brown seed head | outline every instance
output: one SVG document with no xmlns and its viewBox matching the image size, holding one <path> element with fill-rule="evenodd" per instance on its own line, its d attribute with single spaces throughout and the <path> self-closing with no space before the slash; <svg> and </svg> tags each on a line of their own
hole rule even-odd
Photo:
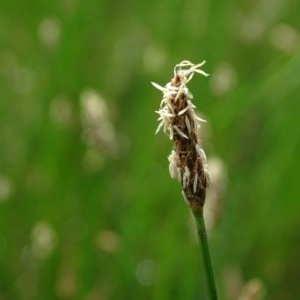
<svg viewBox="0 0 300 300">
<path fill-rule="evenodd" d="M 157 112 L 160 116 L 158 120 L 161 121 L 159 125 L 156 133 L 162 128 L 174 142 L 174 147 L 168 159 L 170 163 L 169 168 L 171 177 L 178 179 L 182 186 L 183 190 L 183 195 L 187 203 L 194 208 L 203 207 L 205 200 L 206 190 L 210 181 L 210 176 L 207 167 L 207 162 L 205 153 L 201 146 L 197 131 L 200 126 L 199 122 L 206 122 L 195 115 L 194 109 L 195 107 L 192 102 L 192 96 L 186 85 L 193 76 L 195 72 L 203 75 L 208 76 L 205 72 L 199 69 L 205 62 L 195 65 L 188 61 L 184 61 L 174 67 L 174 78 L 164 88 L 155 83 L 152 83 L 155 87 L 162 91 L 164 96 L 161 102 L 161 107 Z"/>
</svg>

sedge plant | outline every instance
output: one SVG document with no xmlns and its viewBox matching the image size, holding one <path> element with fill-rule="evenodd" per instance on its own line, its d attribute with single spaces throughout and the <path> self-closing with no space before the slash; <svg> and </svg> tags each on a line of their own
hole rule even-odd
<svg viewBox="0 0 300 300">
<path fill-rule="evenodd" d="M 169 162 L 169 171 L 172 178 L 176 178 L 180 183 L 182 187 L 182 194 L 185 201 L 191 209 L 196 221 L 197 229 L 202 251 L 210 298 L 214 300 L 218 299 L 212 265 L 203 213 L 204 203 L 205 205 L 206 188 L 209 186 L 211 179 L 207 163 L 207 159 L 199 138 L 198 131 L 200 127 L 200 123 L 205 121 L 197 116 L 194 111 L 195 106 L 192 102 L 193 97 L 187 87 L 187 83 L 191 80 L 195 73 L 207 76 L 209 75 L 200 68 L 204 65 L 205 61 L 199 64 L 194 64 L 189 61 L 183 61 L 175 66 L 173 79 L 163 87 L 152 81 L 153 86 L 163 93 L 163 97 L 158 111 L 160 124 L 159 124 L 156 133 L 162 130 L 173 142 L 174 146 L 168 158 Z"/>
</svg>

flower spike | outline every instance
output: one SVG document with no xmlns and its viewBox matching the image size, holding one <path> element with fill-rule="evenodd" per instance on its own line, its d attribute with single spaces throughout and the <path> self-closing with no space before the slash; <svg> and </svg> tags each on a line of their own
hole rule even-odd
<svg viewBox="0 0 300 300">
<path fill-rule="evenodd" d="M 183 194 L 191 206 L 203 206 L 205 201 L 206 188 L 208 187 L 210 180 L 210 175 L 208 170 L 206 156 L 204 151 L 200 145 L 201 144 L 196 130 L 200 127 L 199 122 L 206 122 L 197 116 L 194 110 L 195 106 L 191 101 L 193 97 L 186 85 L 193 77 L 195 73 L 205 76 L 209 75 L 200 68 L 206 63 L 204 61 L 198 64 L 194 64 L 189 61 L 185 60 L 175 66 L 174 71 L 174 78 L 168 83 L 164 87 L 152 82 L 152 85 L 163 93 L 163 97 L 161 101 L 160 108 L 156 113 L 158 113 L 160 122 L 156 131 L 157 134 L 161 129 L 174 141 L 174 147 L 169 158 L 170 166 L 169 166 L 171 177 L 173 178 L 177 177 L 182 185 L 183 190 Z"/>
</svg>

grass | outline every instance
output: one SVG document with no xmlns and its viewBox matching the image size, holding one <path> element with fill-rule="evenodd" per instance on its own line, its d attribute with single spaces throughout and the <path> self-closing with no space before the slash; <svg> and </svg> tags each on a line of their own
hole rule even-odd
<svg viewBox="0 0 300 300">
<path fill-rule="evenodd" d="M 299 220 L 298 171 L 300 167 L 299 152 L 299 59 L 297 29 L 299 25 L 299 3 L 288 1 L 272 11 L 261 3 L 229 1 L 225 3 L 186 1 L 152 1 L 146 7 L 137 2 L 111 5 L 110 1 L 62 1 L 15 2 L 4 0 L 0 6 L 0 95 L 0 299 L 123 299 L 125 294 L 134 299 L 204 299 L 206 292 L 199 253 L 195 251 L 195 239 L 191 233 L 187 209 L 178 198 L 180 190 L 175 181 L 166 180 L 168 147 L 163 136 L 149 139 L 157 124 L 152 114 L 157 108 L 157 95 L 148 84 L 154 77 L 158 83 L 169 77 L 174 64 L 188 56 L 192 62 L 206 57 L 206 71 L 211 74 L 207 82 L 192 81 L 190 88 L 196 96 L 201 90 L 201 103 L 195 102 L 197 109 L 209 116 L 206 127 L 205 148 L 208 156 L 218 156 L 227 167 L 228 179 L 225 196 L 219 199 L 220 217 L 210 232 L 210 245 L 213 250 L 214 268 L 218 276 L 218 292 L 221 299 L 237 299 L 243 287 L 252 279 L 260 279 L 267 292 L 264 299 L 300 299 L 298 285 L 300 271 L 297 262 L 300 244 L 298 236 Z M 100 144 L 85 143 L 80 100 L 83 91 L 90 88 L 105 98 L 109 117 L 118 141 L 118 155 L 110 156 Z M 36 255 L 39 243 L 34 233 L 41 223 L 54 232 L 56 242 L 45 232 L 51 251 L 44 257 Z M 40 26 L 46 18 L 58 25 L 60 36 L 50 47 L 38 34 Z M 155 283 L 147 285 L 137 279 L 136 270 L 140 263 L 150 259 L 156 267 L 149 270 Z M 65 99 L 57 109 L 64 122 L 53 117 L 53 99 Z M 89 169 L 85 164 L 87 156 L 97 167 Z M 225 89 L 222 84 L 224 76 L 231 79 Z M 104 247 L 116 239 L 115 247 Z M 64 104 L 71 113 L 68 120 Z M 264 29 L 255 33 L 252 28 Z M 285 37 L 292 36 L 290 44 Z"/>
</svg>

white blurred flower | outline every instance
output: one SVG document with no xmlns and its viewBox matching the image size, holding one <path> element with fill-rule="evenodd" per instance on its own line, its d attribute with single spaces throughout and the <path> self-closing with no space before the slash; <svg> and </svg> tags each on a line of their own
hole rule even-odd
<svg viewBox="0 0 300 300">
<path fill-rule="evenodd" d="M 298 30 L 294 27 L 290 25 L 281 23 L 277 25 L 271 30 L 270 35 L 270 40 L 272 45 L 279 50 L 282 51 L 287 54 L 290 55 L 294 53 L 300 49 L 300 34 Z"/>
<path fill-rule="evenodd" d="M 147 286 L 151 286 L 152 285 L 156 282 L 158 270 L 157 271 L 157 266 L 154 260 L 150 259 L 146 259 L 141 261 L 140 261 L 136 267 L 135 273 L 136 277 L 140 284 Z"/>
<path fill-rule="evenodd" d="M 55 18 L 50 17 L 43 20 L 42 20 L 38 27 L 38 35 L 41 41 L 45 46 L 50 47 L 55 47 L 58 43 L 61 35 L 61 31 L 60 24 Z"/>
<path fill-rule="evenodd" d="M 86 154 L 83 160 L 83 163 L 86 169 L 90 171 L 95 171 L 101 167 L 104 160 L 103 155 L 114 157 L 117 153 L 117 136 L 113 125 L 110 119 L 108 108 L 106 102 L 95 90 L 87 89 L 81 93 L 80 99 L 81 101 L 81 119 L 83 127 L 82 138 L 87 147 Z"/>
<path fill-rule="evenodd" d="M 237 81 L 237 74 L 235 69 L 231 64 L 227 63 L 222 63 L 222 64 L 218 66 L 216 70 L 214 71 L 210 81 L 210 87 L 213 94 L 220 97 L 225 95 L 231 91 L 233 90 L 236 85 Z"/>
<path fill-rule="evenodd" d="M 33 252 L 37 257 L 42 258 L 48 256 L 55 247 L 57 242 L 57 235 L 53 227 L 48 223 L 44 222 L 40 222 L 35 225 L 32 230 L 31 234 L 32 248 Z"/>
</svg>

